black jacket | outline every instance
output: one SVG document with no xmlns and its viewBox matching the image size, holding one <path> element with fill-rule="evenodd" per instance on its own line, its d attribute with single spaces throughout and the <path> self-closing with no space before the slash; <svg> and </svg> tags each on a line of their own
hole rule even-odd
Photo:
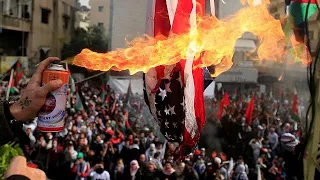
<svg viewBox="0 0 320 180">
<path fill-rule="evenodd" d="M 21 148 L 22 147 L 25 145 L 30 145 L 30 139 L 22 129 L 22 123 L 15 124 L 11 124 L 10 121 L 14 119 L 11 114 L 10 112 L 8 103 L 4 102 L 0 103 L 0 146 L 1 146 L 9 142 L 14 140 L 15 138 L 19 140 L 20 144 Z"/>
<path fill-rule="evenodd" d="M 9 123 L 11 122 L 9 121 L 14 119 L 11 114 L 10 112 L 9 105 L 7 102 L 4 102 L 0 103 L 0 146 L 1 146 L 15 139 L 18 139 L 22 148 L 25 145 L 30 145 L 30 140 L 29 138 L 22 129 L 22 125 L 21 123 L 15 124 Z M 21 175 L 14 175 L 9 177 L 5 180 L 28 180 L 30 179 L 26 177 Z"/>
</svg>

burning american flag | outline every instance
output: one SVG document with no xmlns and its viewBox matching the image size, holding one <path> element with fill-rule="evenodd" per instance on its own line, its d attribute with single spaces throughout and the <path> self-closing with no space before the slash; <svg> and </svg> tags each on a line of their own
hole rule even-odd
<svg viewBox="0 0 320 180">
<path fill-rule="evenodd" d="M 289 52 L 285 40 L 285 34 L 282 29 L 281 22 L 269 14 L 267 7 L 269 0 L 261 0 L 261 4 L 256 4 L 256 0 L 240 0 L 246 5 L 235 14 L 225 19 L 219 20 L 214 16 L 204 15 L 205 5 L 205 0 L 150 0 L 148 9 L 147 22 L 147 35 L 128 42 L 128 47 L 104 53 L 98 53 L 85 49 L 75 57 L 73 64 L 94 70 L 107 71 L 111 69 L 120 71 L 129 69 L 132 74 L 140 71 L 144 71 L 144 82 L 145 99 L 153 116 L 158 122 L 164 135 L 169 141 L 181 143 L 180 152 L 184 155 L 192 151 L 196 144 L 205 123 L 205 116 L 203 95 L 204 85 L 203 67 L 215 66 L 211 76 L 215 77 L 231 68 L 233 64 L 232 60 L 236 41 L 246 32 L 251 32 L 260 40 L 258 48 L 251 52 L 256 55 L 255 60 L 271 60 L 283 62 L 283 56 Z M 305 54 L 299 54 L 303 63 L 307 64 L 311 61 L 310 57 L 305 59 Z M 211 13 L 214 13 L 214 6 L 211 6 Z M 212 0 L 210 5 L 215 5 Z"/>
</svg>

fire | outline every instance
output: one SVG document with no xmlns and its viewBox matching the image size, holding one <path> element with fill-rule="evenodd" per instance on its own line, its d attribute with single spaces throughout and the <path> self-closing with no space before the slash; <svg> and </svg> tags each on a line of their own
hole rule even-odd
<svg viewBox="0 0 320 180">
<path fill-rule="evenodd" d="M 227 18 L 220 20 L 213 16 L 208 16 L 198 17 L 198 24 L 196 29 L 186 34 L 172 34 L 168 39 L 161 36 L 153 37 L 148 36 L 135 38 L 130 42 L 128 42 L 128 47 L 123 49 L 119 49 L 106 53 L 97 53 L 87 49 L 82 50 L 82 52 L 75 57 L 73 63 L 79 66 L 94 70 L 107 71 L 111 69 L 120 71 L 129 69 L 131 74 L 141 71 L 146 72 L 151 68 L 161 65 L 170 65 L 175 64 L 182 59 L 186 59 L 191 53 L 195 55 L 195 59 L 202 55 L 202 60 L 201 67 L 211 66 L 215 65 L 215 72 L 214 77 L 230 69 L 233 64 L 232 60 L 234 52 L 234 48 L 237 39 L 241 37 L 244 33 L 249 32 L 255 35 L 259 41 L 259 47 L 251 51 L 251 55 L 256 54 L 254 59 L 263 60 L 273 60 L 279 62 L 283 62 L 284 55 L 292 52 L 297 52 L 297 47 L 301 48 L 301 44 L 296 42 L 292 43 L 292 50 L 289 50 L 285 41 L 286 37 L 279 20 L 274 19 L 269 13 L 267 8 L 268 0 L 262 0 L 261 5 L 256 5 L 254 0 L 240 0 L 244 3 L 247 3 L 247 6 L 238 11 L 236 14 Z M 304 53 L 295 53 L 295 58 L 301 60 L 306 64 L 311 61 Z M 306 49 L 304 44 L 302 48 Z"/>
</svg>

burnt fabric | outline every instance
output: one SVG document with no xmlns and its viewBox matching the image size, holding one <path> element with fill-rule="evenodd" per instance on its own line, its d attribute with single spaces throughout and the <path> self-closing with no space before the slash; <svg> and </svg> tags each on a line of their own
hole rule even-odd
<svg viewBox="0 0 320 180">
<path fill-rule="evenodd" d="M 196 66 L 201 62 L 201 56 L 196 59 L 192 53 L 186 59 L 182 59 L 176 64 L 171 65 L 159 66 L 150 69 L 144 76 L 144 84 L 145 100 L 149 108 L 151 113 L 160 126 L 162 132 L 169 142 L 180 142 L 180 155 L 185 155 L 192 152 L 197 143 L 205 123 L 204 99 L 203 95 L 204 87 L 204 70 Z M 176 6 L 170 4 L 166 4 L 166 0 L 149 1 L 155 3 L 149 8 L 153 10 L 147 18 L 149 23 L 147 27 L 147 34 L 153 36 L 157 39 L 163 39 L 168 38 L 170 33 L 177 34 L 182 34 L 189 33 L 191 29 L 196 28 L 197 21 L 195 17 L 203 15 L 205 0 L 198 0 L 195 2 L 191 0 L 178 0 Z M 176 8 L 174 14 L 171 8 Z"/>
</svg>

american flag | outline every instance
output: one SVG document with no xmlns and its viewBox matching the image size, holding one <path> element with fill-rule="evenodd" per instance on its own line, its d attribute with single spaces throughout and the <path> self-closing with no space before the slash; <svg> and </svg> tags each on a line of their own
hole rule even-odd
<svg viewBox="0 0 320 180">
<path fill-rule="evenodd" d="M 175 65 L 160 66 L 150 69 L 144 76 L 144 94 L 145 100 L 153 116 L 158 123 L 163 134 L 169 142 L 177 142 L 181 144 L 180 148 L 182 155 L 187 155 L 193 150 L 197 143 L 205 123 L 205 113 L 203 92 L 205 88 L 204 81 L 204 69 L 200 68 L 194 69 L 193 66 L 199 63 L 202 58 L 194 59 L 194 55 L 190 55 L 187 59 L 181 61 Z M 177 34 L 188 33 L 191 29 L 196 28 L 197 22 L 196 16 L 203 15 L 205 8 L 205 0 L 153 0 L 148 2 L 148 7 L 146 33 L 151 36 L 169 37 L 171 33 Z M 211 6 L 211 12 L 214 13 L 214 6 Z"/>
</svg>

